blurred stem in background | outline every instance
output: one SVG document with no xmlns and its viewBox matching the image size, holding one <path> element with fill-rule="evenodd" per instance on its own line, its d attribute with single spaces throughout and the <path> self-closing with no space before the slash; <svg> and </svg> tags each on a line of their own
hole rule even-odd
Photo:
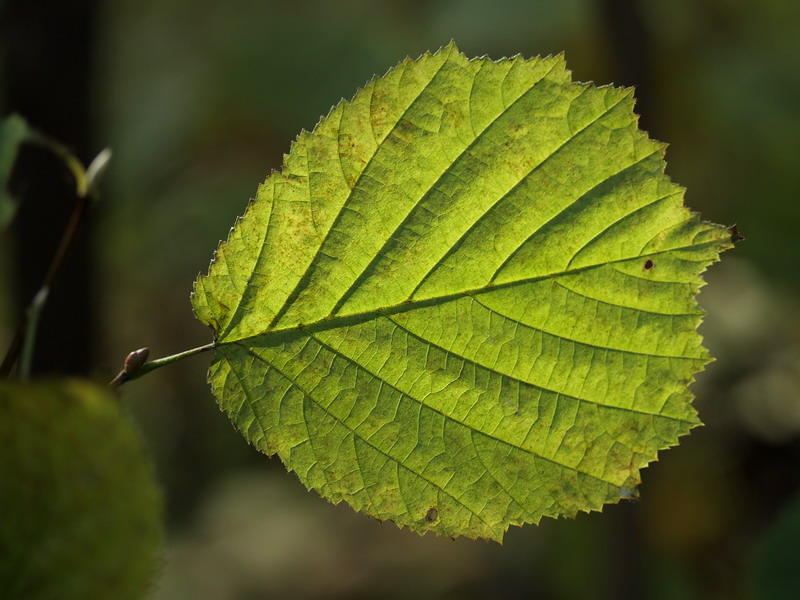
<svg viewBox="0 0 800 600">
<path fill-rule="evenodd" d="M 95 131 L 91 59 L 94 48 L 97 5 L 96 0 L 71 0 L 67 2 L 49 2 L 45 0 L 6 0 L 0 7 L 0 34 L 4 47 L 0 59 L 1 113 L 16 112 L 24 116 L 32 126 L 73 149 L 76 156 L 85 158 L 97 154 L 91 149 Z M 24 198 L 11 229 L 11 245 L 15 268 L 14 283 L 8 287 L 13 293 L 14 321 L 22 320 L 24 309 L 37 292 L 74 206 L 74 187 L 66 170 L 58 159 L 41 150 L 22 150 L 14 176 L 25 187 L 16 193 Z M 32 362 L 32 374 L 87 374 L 92 372 L 94 360 L 95 325 L 92 286 L 94 271 L 90 248 L 91 228 L 89 223 L 78 236 L 61 284 L 51 295 L 39 325 L 39 337 Z"/>
<path fill-rule="evenodd" d="M 29 142 L 49 150 L 59 157 L 70 171 L 75 181 L 73 209 L 40 287 L 27 307 L 0 367 L 0 377 L 9 377 L 18 361 L 18 377 L 24 381 L 30 377 L 39 322 L 47 300 L 58 283 L 86 220 L 89 209 L 97 199 L 99 181 L 108 164 L 111 154 L 109 149 L 103 150 L 86 169 L 72 153 L 58 142 L 33 130 L 29 130 L 27 138 Z"/>
</svg>

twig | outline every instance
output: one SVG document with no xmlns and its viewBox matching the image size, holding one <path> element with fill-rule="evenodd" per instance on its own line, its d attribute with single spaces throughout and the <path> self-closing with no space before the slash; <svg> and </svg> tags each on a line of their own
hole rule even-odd
<svg viewBox="0 0 800 600">
<path fill-rule="evenodd" d="M 27 322 L 27 326 L 24 332 L 24 340 L 19 365 L 19 378 L 23 381 L 27 381 L 30 375 L 33 353 L 40 315 L 49 294 L 49 288 L 45 285 L 37 293 L 30 304 L 26 314 Z"/>
<path fill-rule="evenodd" d="M 25 348 L 25 364 L 20 364 L 20 376 L 27 377 L 30 371 L 36 328 L 39 317 L 50 293 L 59 280 L 69 254 L 74 246 L 78 233 L 90 206 L 97 198 L 97 182 L 107 166 L 111 153 L 109 149 L 105 149 L 93 160 L 88 169 L 84 169 L 83 165 L 64 145 L 34 131 L 28 140 L 50 150 L 61 158 L 74 176 L 76 184 L 76 202 L 74 208 L 41 286 L 28 306 L 14 336 L 0 368 L 0 377 L 9 377 L 23 350 Z"/>
<path fill-rule="evenodd" d="M 143 348 L 132 352 L 126 357 L 123 368 L 109 384 L 112 387 L 118 387 L 129 381 L 136 379 L 152 371 L 185 358 L 214 349 L 215 343 L 213 342 L 206 345 L 198 347 L 179 353 L 151 361 L 145 362 L 149 353 L 149 348 Z"/>
</svg>

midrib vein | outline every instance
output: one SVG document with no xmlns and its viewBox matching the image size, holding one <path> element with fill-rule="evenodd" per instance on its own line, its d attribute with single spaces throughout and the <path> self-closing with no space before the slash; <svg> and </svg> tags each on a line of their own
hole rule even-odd
<svg viewBox="0 0 800 600">
<path fill-rule="evenodd" d="M 489 284 L 483 287 L 457 291 L 452 293 L 420 300 L 407 300 L 397 304 L 361 312 L 324 318 L 314 322 L 295 325 L 278 329 L 270 329 L 232 339 L 220 339 L 216 342 L 217 347 L 229 344 L 241 343 L 258 338 L 286 335 L 302 332 L 312 333 L 336 328 L 353 323 L 365 322 L 379 316 L 392 315 L 444 303 L 468 296 L 472 296 L 529 283 L 580 273 L 605 266 L 663 254 L 671 252 L 722 244 L 721 239 L 665 249 L 655 252 L 622 258 L 577 268 L 524 278 L 508 282 Z"/>
</svg>

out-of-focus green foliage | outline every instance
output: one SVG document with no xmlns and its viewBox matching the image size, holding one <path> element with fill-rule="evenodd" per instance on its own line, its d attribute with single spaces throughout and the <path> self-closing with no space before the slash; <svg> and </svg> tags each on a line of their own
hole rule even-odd
<svg viewBox="0 0 800 600">
<path fill-rule="evenodd" d="M 16 202 L 7 189 L 8 182 L 20 145 L 29 135 L 26 121 L 17 115 L 13 115 L 0 120 L 0 231 L 13 219 L 16 209 Z"/>
<path fill-rule="evenodd" d="M 705 426 L 645 471 L 640 502 L 606 507 L 605 512 L 508 532 L 504 546 L 416 536 L 311 498 L 275 461 L 262 460 L 219 415 L 204 380 L 205 360 L 184 361 L 139 381 L 124 392 L 149 439 L 169 499 L 170 557 L 158 597 L 164 600 L 272 597 L 517 598 L 523 595 L 574 600 L 627 597 L 676 600 L 743 597 L 744 563 L 770 515 L 800 490 L 800 426 L 796 398 L 800 397 L 800 282 L 791 261 L 800 254 L 800 204 L 796 200 L 796 158 L 800 149 L 800 3 L 778 0 L 751 3 L 722 0 L 496 0 L 352 0 L 292 2 L 273 0 L 108 0 L 98 5 L 91 77 L 95 142 L 114 146 L 115 156 L 92 238 L 99 267 L 92 315 L 99 321 L 94 365 L 110 379 L 121 355 L 146 343 L 159 355 L 207 342 L 207 333 L 181 301 L 197 273 L 207 266 L 207 250 L 224 237 L 263 173 L 278 166 L 292 136 L 346 94 L 402 55 L 414 56 L 454 38 L 469 55 L 529 56 L 565 50 L 577 79 L 636 84 L 645 130 L 670 142 L 668 174 L 688 187 L 690 205 L 718 222 L 738 222 L 748 240 L 710 272 L 699 302 L 710 312 L 701 330 L 715 361 L 693 387 Z M 30 270 L 29 256 L 17 257 L 8 235 L 0 237 L 0 341 L 3 349 L 28 298 L 13 300 L 13 265 Z M 48 80 L 48 101 L 70 95 L 70 86 Z M 604 6 L 626 5 L 625 18 L 609 24 Z M 626 60 L 640 59 L 644 71 L 620 76 Z M 26 52 L 9 53 L 0 34 L 6 59 L 26 65 Z"/>
<path fill-rule="evenodd" d="M 218 413 L 205 381 L 205 359 L 183 361 L 125 389 L 125 399 L 140 421 L 167 489 L 170 559 L 165 565 L 163 600 L 270 597 L 517 598 L 521 595 L 582 600 L 621 596 L 675 600 L 742 597 L 743 563 L 769 515 L 798 490 L 800 419 L 785 412 L 800 395 L 800 297 L 792 257 L 800 255 L 795 161 L 800 135 L 800 3 L 781 0 L 746 3 L 723 0 L 563 0 L 393 0 L 281 1 L 107 0 L 98 10 L 92 76 L 96 144 L 111 144 L 115 152 L 93 234 L 98 269 L 94 314 L 98 321 L 96 366 L 109 379 L 117 372 L 119 357 L 144 344 L 158 356 L 208 342 L 208 330 L 193 319 L 184 298 L 198 272 L 208 267 L 208 250 L 222 239 L 265 173 L 278 166 L 295 133 L 311 128 L 332 103 L 402 56 L 415 57 L 454 38 L 468 55 L 543 55 L 565 50 L 576 79 L 636 85 L 644 126 L 654 138 L 669 141 L 667 174 L 688 188 L 687 203 L 715 222 L 737 223 L 748 240 L 708 272 L 699 303 L 710 312 L 700 330 L 715 361 L 697 378 L 695 404 L 705 424 L 644 472 L 641 501 L 605 507 L 604 512 L 509 531 L 502 546 L 416 536 L 311 497 L 280 465 L 255 453 Z M 12 301 L 12 264 L 27 265 L 0 235 L 0 272 L 11 285 L 0 293 L 0 347 L 4 348 L 23 305 Z M 620 75 L 625 60 L 640 58 L 647 77 Z M 603 6 L 630 5 L 624 20 L 608 23 Z M 253 485 L 230 489 L 230 483 L 246 475 Z M 635 36 L 638 8 L 642 39 Z"/>
<path fill-rule="evenodd" d="M 157 572 L 161 533 L 161 499 L 138 437 L 110 391 L 87 382 L 72 380 L 59 382 L 28 384 L 2 382 L 0 391 L 0 504 L 3 512 L 0 527 L 0 596 L 5 600 L 114 598 L 139 600 L 150 587 Z"/>
<path fill-rule="evenodd" d="M 208 276 L 198 279 L 192 301 L 199 319 L 214 329 L 216 344 L 210 380 L 220 403 L 247 439 L 266 454 L 277 453 L 304 483 L 335 503 L 344 500 L 367 514 L 424 532 L 501 539 L 509 525 L 538 522 L 542 516 L 574 515 L 635 494 L 640 470 L 698 422 L 687 386 L 709 358 L 696 331 L 701 316 L 694 300 L 702 271 L 732 244 L 729 230 L 701 221 L 683 206 L 683 191 L 664 175 L 663 146 L 637 129 L 631 89 L 572 83 L 562 57 L 470 61 L 451 44 L 439 53 L 405 61 L 332 110 L 312 132 L 300 135 L 280 172 L 269 178 L 216 255 Z"/>
<path fill-rule="evenodd" d="M 769 526 L 755 553 L 751 574 L 753 591 L 757 600 L 794 600 L 800 597 L 800 570 L 798 570 L 798 549 L 800 549 L 800 496 Z"/>
</svg>

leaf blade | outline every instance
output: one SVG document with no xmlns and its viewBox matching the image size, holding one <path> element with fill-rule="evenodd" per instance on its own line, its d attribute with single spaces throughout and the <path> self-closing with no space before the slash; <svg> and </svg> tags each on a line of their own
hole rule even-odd
<svg viewBox="0 0 800 600">
<path fill-rule="evenodd" d="M 278 453 L 289 469 L 327 498 L 422 532 L 500 539 L 508 526 L 595 508 L 635 493 L 639 471 L 698 422 L 687 386 L 709 358 L 695 330 L 702 316 L 692 297 L 702 282 L 700 274 L 731 242 L 724 227 L 701 222 L 682 205 L 683 191 L 664 175 L 664 146 L 637 129 L 631 90 L 571 83 L 562 58 L 469 61 L 452 45 L 435 54 L 405 62 L 333 109 L 312 134 L 302 133 L 285 160 L 283 171 L 270 177 L 219 250 L 207 276 L 197 279 L 193 301 L 197 317 L 214 329 L 218 342 L 209 378 L 220 404 L 247 439 L 266 454 Z"/>
</svg>

